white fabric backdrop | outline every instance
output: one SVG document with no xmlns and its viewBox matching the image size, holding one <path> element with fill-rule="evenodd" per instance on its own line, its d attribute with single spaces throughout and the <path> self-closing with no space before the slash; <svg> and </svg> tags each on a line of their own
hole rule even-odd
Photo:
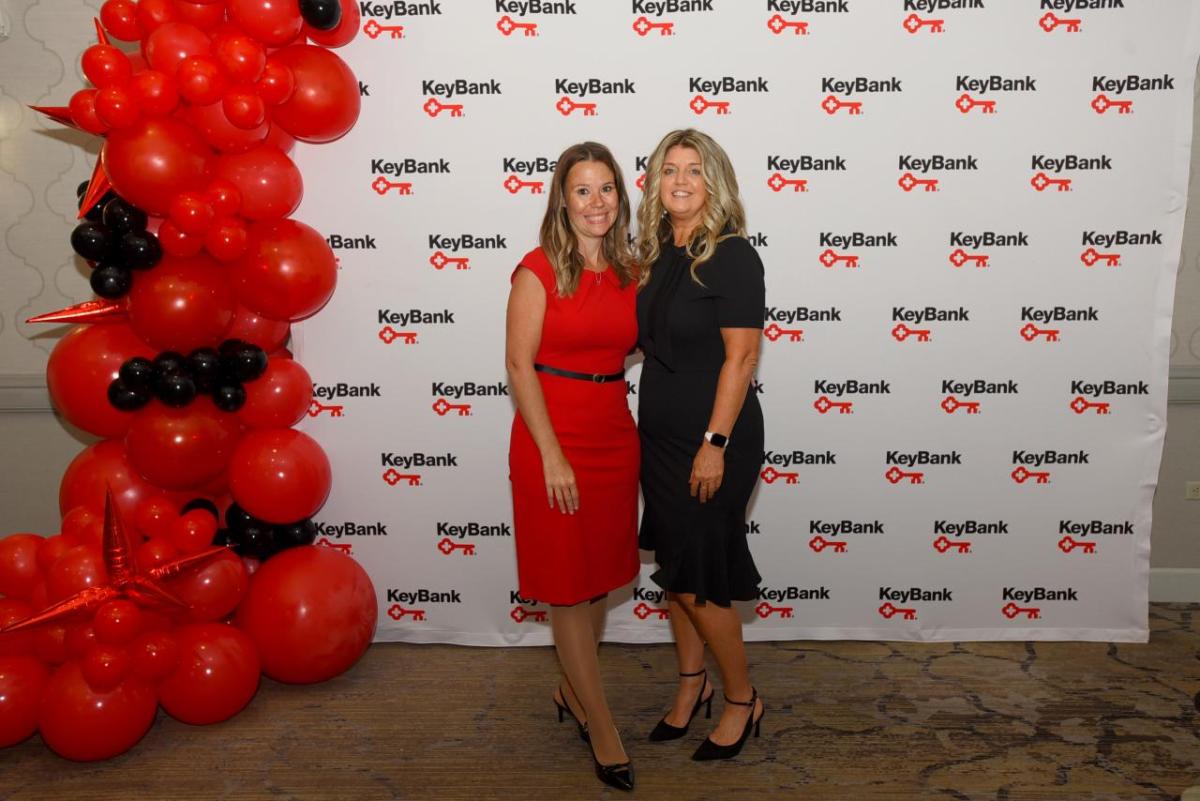
<svg viewBox="0 0 1200 801">
<path fill-rule="evenodd" d="M 313 375 L 318 397 L 303 427 L 324 445 L 334 465 L 334 491 L 319 517 L 322 543 L 353 551 L 380 591 L 379 640 L 497 645 L 549 643 L 546 607 L 516 596 L 506 446 L 513 407 L 503 382 L 503 319 L 510 272 L 535 241 L 555 156 L 574 141 L 601 140 L 618 154 L 635 205 L 645 157 L 667 130 L 694 125 L 716 137 L 733 158 L 756 244 L 767 268 L 767 326 L 757 385 L 768 429 L 763 478 L 750 511 L 749 540 L 764 579 L 760 601 L 743 605 L 747 639 L 1146 639 L 1150 515 L 1164 432 L 1170 315 L 1187 194 L 1198 6 L 1188 0 L 1110 2 L 871 0 L 820 2 L 464 2 L 362 3 L 364 34 L 340 52 L 362 81 L 363 111 L 357 128 L 336 144 L 295 150 L 307 184 L 298 217 L 328 234 L 342 265 L 337 293 L 323 312 L 297 329 L 296 353 Z M 641 580 L 613 597 L 607 638 L 634 643 L 670 639 L 648 553 Z"/>
</svg>

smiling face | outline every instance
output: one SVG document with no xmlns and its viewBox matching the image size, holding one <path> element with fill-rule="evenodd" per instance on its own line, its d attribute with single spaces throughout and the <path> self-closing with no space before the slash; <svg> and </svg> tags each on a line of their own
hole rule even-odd
<svg viewBox="0 0 1200 801">
<path fill-rule="evenodd" d="M 616 221 L 619 202 L 619 196 L 613 172 L 603 163 L 598 161 L 582 161 L 571 167 L 567 175 L 565 201 L 569 224 L 579 241 L 580 249 L 586 251 L 589 244 L 594 246 L 598 244 Z"/>
<path fill-rule="evenodd" d="M 660 200 L 670 219 L 677 243 L 685 242 L 701 219 L 708 197 L 704 179 L 700 154 L 692 148 L 679 145 L 669 148 L 665 155 L 660 180 Z"/>
</svg>

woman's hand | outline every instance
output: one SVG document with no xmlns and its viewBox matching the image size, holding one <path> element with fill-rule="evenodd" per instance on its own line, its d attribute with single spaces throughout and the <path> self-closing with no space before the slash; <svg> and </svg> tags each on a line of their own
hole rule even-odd
<svg viewBox="0 0 1200 801">
<path fill-rule="evenodd" d="M 578 490 L 574 473 L 572 468 L 564 454 L 560 451 L 555 455 L 543 460 L 543 468 L 548 500 L 551 509 L 555 508 L 556 501 L 560 511 L 565 514 L 573 514 L 579 509 L 579 501 Z"/>
<path fill-rule="evenodd" d="M 724 449 L 716 447 L 706 441 L 701 446 L 694 459 L 690 479 L 690 494 L 694 497 L 698 497 L 700 503 L 705 503 L 715 495 L 722 483 L 724 470 Z"/>
</svg>

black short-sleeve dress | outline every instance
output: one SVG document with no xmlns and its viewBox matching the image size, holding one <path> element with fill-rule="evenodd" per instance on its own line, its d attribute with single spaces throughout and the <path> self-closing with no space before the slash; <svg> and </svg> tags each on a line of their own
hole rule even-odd
<svg viewBox="0 0 1200 801">
<path fill-rule="evenodd" d="M 735 600 L 754 600 L 761 579 L 748 549 L 745 527 L 745 511 L 758 477 L 765 440 L 762 412 L 753 388 L 749 390 L 726 447 L 724 480 L 714 497 L 704 504 L 690 495 L 689 476 L 711 415 L 719 374 L 725 355 L 720 328 L 763 328 L 765 290 L 763 265 L 753 247 L 743 237 L 729 237 L 720 242 L 713 257 L 696 269 L 703 287 L 690 278 L 690 260 L 683 249 L 666 245 L 637 301 L 639 344 L 645 355 L 638 394 L 641 447 L 641 483 L 645 506 L 640 532 L 640 548 L 654 550 L 659 569 L 650 577 L 666 591 L 695 594 L 698 603 L 712 602 L 725 607 Z"/>
</svg>

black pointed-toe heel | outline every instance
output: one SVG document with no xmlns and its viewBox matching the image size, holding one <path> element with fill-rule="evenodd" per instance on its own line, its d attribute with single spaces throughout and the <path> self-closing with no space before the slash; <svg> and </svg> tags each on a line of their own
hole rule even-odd
<svg viewBox="0 0 1200 801">
<path fill-rule="evenodd" d="M 634 791 L 634 773 L 631 760 L 611 765 L 604 765 L 599 762 L 593 749 L 592 754 L 596 776 L 604 783 L 616 789 L 628 792 Z"/>
<path fill-rule="evenodd" d="M 696 702 L 689 716 L 687 723 L 682 727 L 677 727 L 667 723 L 665 717 L 661 719 L 649 735 L 649 740 L 657 742 L 682 738 L 687 732 L 690 724 L 702 705 L 706 706 L 706 718 L 711 718 L 712 699 L 715 691 L 709 693 L 708 697 L 703 696 L 707 687 L 707 670 L 703 670 L 693 673 L 680 673 L 680 677 L 692 677 L 703 674 L 704 679 Z"/>
<path fill-rule="evenodd" d="M 564 714 L 569 715 L 577 723 L 580 738 L 586 743 L 590 743 L 590 738 L 587 728 L 587 724 L 579 719 L 573 712 L 566 703 L 566 699 L 560 685 L 552 699 L 557 709 L 559 723 L 564 722 Z"/>
<path fill-rule="evenodd" d="M 735 743 L 728 745 L 718 745 L 707 737 L 691 758 L 697 761 L 704 761 L 722 759 L 731 759 L 739 754 L 750 735 L 752 730 L 755 737 L 759 737 L 761 720 L 765 715 L 765 703 L 762 712 L 755 720 L 754 713 L 754 707 L 759 697 L 756 690 L 752 688 L 752 698 L 747 702 L 735 701 L 724 696 L 726 703 L 750 707 L 751 711 L 742 734 Z"/>
</svg>

